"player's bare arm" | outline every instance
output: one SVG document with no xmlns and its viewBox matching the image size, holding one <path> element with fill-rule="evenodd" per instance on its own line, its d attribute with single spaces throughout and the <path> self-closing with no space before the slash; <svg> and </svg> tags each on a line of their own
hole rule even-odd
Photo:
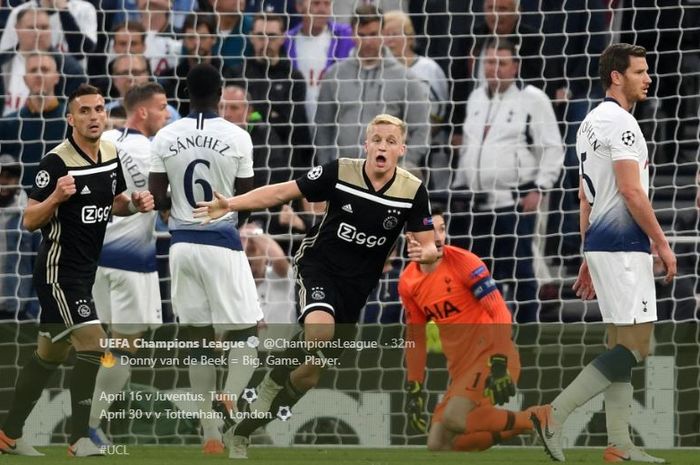
<svg viewBox="0 0 700 465">
<path fill-rule="evenodd" d="M 287 181 L 287 182 L 269 185 L 255 189 L 245 194 L 228 198 L 215 191 L 215 199 L 208 202 L 198 202 L 193 214 L 194 218 L 202 218 L 204 223 L 219 218 L 229 212 L 234 211 L 254 211 L 277 206 L 302 197 L 302 194 L 298 187 L 296 181 Z"/>
<path fill-rule="evenodd" d="M 409 260 L 423 264 L 427 264 L 435 262 L 438 258 L 438 252 L 435 243 L 435 236 L 434 231 L 430 230 L 431 231 L 409 232 L 406 233 L 407 243 L 407 252 Z"/>
<path fill-rule="evenodd" d="M 665 282 L 670 282 L 677 273 L 676 257 L 672 250 L 656 217 L 650 202 L 642 187 L 640 180 L 638 162 L 629 160 L 619 160 L 614 162 L 615 176 L 619 191 L 631 215 L 639 226 L 657 246 L 660 258 L 666 268 Z"/>
<path fill-rule="evenodd" d="M 155 208 L 160 211 L 169 210 L 171 207 L 171 200 L 168 194 L 168 190 L 169 182 L 167 173 L 151 172 L 149 175 L 149 190 L 153 196 L 154 200 Z"/>
<path fill-rule="evenodd" d="M 582 261 L 576 281 L 572 287 L 578 297 L 584 300 L 590 300 L 595 298 L 595 291 L 587 262 L 584 257 Z M 590 224 L 589 220 L 591 211 L 591 207 L 587 199 L 583 190 L 584 181 L 580 178 L 579 185 L 580 217 L 580 232 L 583 244 L 585 238 L 585 234 Z"/>
<path fill-rule="evenodd" d="M 74 179 L 71 175 L 65 175 L 57 180 L 56 186 L 52 194 L 42 202 L 33 199 L 29 199 L 23 218 L 23 224 L 26 229 L 33 231 L 42 227 L 51 220 L 60 204 L 66 201 L 77 192 Z"/>
<path fill-rule="evenodd" d="M 133 192 L 131 198 L 127 195 L 123 193 L 115 196 L 112 208 L 112 213 L 116 216 L 130 216 L 136 213 L 143 213 L 151 211 L 154 209 L 154 199 L 152 194 L 148 191 L 141 191 L 139 192 Z"/>
</svg>

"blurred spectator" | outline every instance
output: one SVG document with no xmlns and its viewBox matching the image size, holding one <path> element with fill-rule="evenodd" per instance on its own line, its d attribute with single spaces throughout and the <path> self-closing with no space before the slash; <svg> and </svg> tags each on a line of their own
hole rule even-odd
<svg viewBox="0 0 700 465">
<path fill-rule="evenodd" d="M 143 55 L 121 55 L 114 59 L 112 66 L 112 72 L 111 79 L 113 88 L 116 89 L 118 97 L 110 102 L 106 106 L 106 110 L 111 112 L 115 107 L 122 106 L 122 100 L 128 89 L 134 85 L 143 83 L 151 80 L 149 67 L 147 62 Z M 174 107 L 168 104 L 168 109 L 170 116 L 170 122 L 180 119 L 180 115 Z"/>
<path fill-rule="evenodd" d="M 563 163 L 564 154 L 562 141 L 551 102 L 544 92 L 531 85 L 521 86 L 517 81 L 519 61 L 514 44 L 505 39 L 494 39 L 485 44 L 483 63 L 486 82 L 471 93 L 467 105 L 467 114 L 463 128 L 464 138 L 453 188 L 457 190 L 467 188 L 473 193 L 470 206 L 452 207 L 451 236 L 454 244 L 468 249 L 484 259 L 496 280 L 508 288 L 503 290 L 507 300 L 517 300 L 515 315 L 518 322 L 536 321 L 538 314 L 538 289 L 533 267 L 533 239 L 535 223 L 543 192 L 551 188 L 559 177 Z M 463 212 L 471 208 L 471 227 L 454 220 L 458 211 Z M 464 241 L 465 236 L 472 238 L 471 248 Z"/>
<path fill-rule="evenodd" d="M 365 139 L 364 129 L 371 119 L 378 114 L 387 113 L 402 119 L 407 123 L 406 160 L 422 167 L 429 149 L 430 133 L 430 105 L 428 88 L 381 46 L 382 12 L 373 5 L 358 6 L 352 22 L 356 44 L 355 56 L 337 63 L 330 68 L 322 81 L 316 116 L 316 132 L 314 142 L 316 149 L 316 163 L 323 164 L 340 157 L 359 157 L 362 153 L 362 146 Z"/>
<path fill-rule="evenodd" d="M 108 117 L 107 121 L 106 130 L 113 129 L 119 129 L 123 128 L 126 122 L 126 110 L 123 105 L 115 107 L 108 111 Z"/>
<path fill-rule="evenodd" d="M 332 0 L 296 0 L 296 8 L 301 18 L 301 23 L 289 30 L 285 46 L 293 67 L 301 72 L 306 82 L 306 113 L 309 121 L 315 121 L 316 105 L 320 89 L 321 81 L 327 69 L 337 62 L 348 57 L 354 46 L 352 38 L 352 29 L 349 25 L 332 21 Z"/>
<path fill-rule="evenodd" d="M 292 325 L 296 323 L 295 299 L 293 291 L 293 284 L 289 259 L 280 246 L 272 237 L 264 233 L 263 229 L 255 223 L 248 223 L 241 230 L 241 236 L 244 240 L 244 247 L 257 288 L 259 301 L 264 315 L 264 321 L 269 324 L 279 324 Z"/>
<path fill-rule="evenodd" d="M 33 183 L 41 158 L 52 148 L 60 143 L 66 136 L 67 126 L 65 120 L 66 106 L 65 99 L 56 97 L 54 90 L 59 80 L 55 56 L 48 53 L 34 52 L 26 55 L 24 82 L 30 93 L 24 105 L 18 112 L 12 113 L 0 121 L 1 149 L 3 153 L 11 154 L 22 162 L 23 171 L 20 184 L 28 189 Z"/>
<path fill-rule="evenodd" d="M 201 63 L 208 63 L 221 70 L 222 63 L 221 59 L 212 55 L 216 37 L 216 25 L 214 16 L 209 14 L 193 13 L 186 18 L 183 26 L 182 55 L 175 69 L 171 69 L 162 74 L 160 80 L 163 84 L 170 99 L 175 99 L 180 115 L 185 116 L 189 113 L 189 95 L 186 88 L 186 78 L 192 66 Z"/>
<path fill-rule="evenodd" d="M 217 31 L 218 39 L 214 48 L 215 54 L 222 58 L 224 63 L 224 67 L 232 67 L 242 63 L 243 58 L 250 55 L 250 47 L 248 43 L 247 38 L 252 26 L 252 18 L 244 13 L 245 9 L 245 0 L 208 0 L 218 20 Z"/>
<path fill-rule="evenodd" d="M 23 10 L 41 8 L 49 12 L 51 36 L 51 46 L 63 53 L 69 53 L 85 67 L 85 56 L 95 49 L 97 41 L 97 17 L 95 7 L 89 2 L 82 0 L 31 0 L 18 6 L 11 11 L 0 40 L 0 51 L 12 50 L 18 43 L 18 36 L 16 28 L 17 17 Z"/>
<path fill-rule="evenodd" d="M 296 2 L 293 0 L 247 0 L 246 12 L 254 14 L 264 13 L 268 14 L 273 13 L 285 16 L 289 21 L 288 27 L 291 28 L 296 26 L 301 20 L 297 15 Z"/>
<path fill-rule="evenodd" d="M 429 156 L 426 165 L 427 169 L 426 174 L 429 190 L 447 190 L 451 175 L 451 152 L 449 139 L 450 135 L 449 127 L 446 123 L 448 107 L 448 84 L 445 74 L 438 64 L 430 58 L 418 55 L 415 51 L 415 32 L 410 16 L 399 10 L 388 11 L 384 16 L 384 23 L 382 32 L 384 43 L 396 59 L 412 71 L 416 77 L 425 83 L 430 88 L 430 98 L 431 106 L 430 113 L 432 141 Z"/>
<path fill-rule="evenodd" d="M 102 8 L 107 9 L 104 3 L 113 3 L 112 8 L 113 12 L 111 20 L 111 24 L 116 24 L 139 21 L 140 15 L 139 4 L 137 0 L 102 0 Z M 187 16 L 191 13 L 196 10 L 197 4 L 197 0 L 172 0 L 171 13 L 172 17 L 170 21 L 175 31 L 180 31 Z"/>
<path fill-rule="evenodd" d="M 16 31 L 18 40 L 16 45 L 13 49 L 0 53 L 0 67 L 3 77 L 0 81 L 0 105 L 3 109 L 2 114 L 7 115 L 22 108 L 29 93 L 24 78 L 26 69 L 25 62 L 27 55 L 33 52 L 39 51 L 51 53 L 56 63 L 60 78 L 56 83 L 55 91 L 57 95 L 64 96 L 68 95 L 80 85 L 86 79 L 84 71 L 78 62 L 69 55 L 61 54 L 51 46 L 50 18 L 45 11 L 34 8 L 23 8 L 17 16 Z"/>
<path fill-rule="evenodd" d="M 101 89 L 105 96 L 109 96 L 113 97 L 117 96 L 116 89 L 112 89 L 113 94 L 110 96 L 110 77 L 113 74 L 112 67 L 115 58 L 121 55 L 143 55 L 145 51 L 146 30 L 142 23 L 136 22 L 129 22 L 127 23 L 120 23 L 115 26 L 112 31 L 107 53 L 94 55 L 90 57 L 91 83 Z"/>
<path fill-rule="evenodd" d="M 32 286 L 33 258 L 40 240 L 40 234 L 32 234 L 22 227 L 22 213 L 27 201 L 27 194 L 20 188 L 21 165 L 10 155 L 0 155 L 0 319 L 22 319 L 36 317 L 38 313 L 38 304 L 34 296 Z"/>
<path fill-rule="evenodd" d="M 248 131 L 253 142 L 254 188 L 291 180 L 291 169 L 289 163 L 289 157 L 284 149 L 276 132 L 270 125 L 265 124 L 261 114 L 254 109 L 245 90 L 241 87 L 236 85 L 227 85 L 223 91 L 220 106 L 220 114 L 226 120 Z"/>
<path fill-rule="evenodd" d="M 291 165 L 298 170 L 299 176 L 311 166 L 311 145 L 305 109 L 305 85 L 304 78 L 298 70 L 292 69 L 290 62 L 282 49 L 285 31 L 284 20 L 280 15 L 258 15 L 254 20 L 250 39 L 253 49 L 253 56 L 245 60 L 243 64 L 227 71 L 226 77 L 243 78 L 254 107 L 262 116 L 263 121 L 270 124 L 281 140 L 285 150 L 292 152 Z"/>
<path fill-rule="evenodd" d="M 175 38 L 174 29 L 171 23 L 171 14 L 172 4 L 171 0 L 138 0 L 138 7 L 141 12 L 140 22 L 146 30 L 144 55 L 149 61 L 151 71 L 153 75 L 158 76 L 167 70 L 176 67 L 181 49 L 181 42 Z"/>
<path fill-rule="evenodd" d="M 453 119 L 455 133 L 460 133 L 460 126 L 464 120 L 465 112 L 464 105 L 472 88 L 485 84 L 483 57 L 485 52 L 484 43 L 495 35 L 500 38 L 506 38 L 515 45 L 521 60 L 519 77 L 526 83 L 544 90 L 553 99 L 557 89 L 564 88 L 562 65 L 562 57 L 552 56 L 544 60 L 544 35 L 521 20 L 518 0 L 485 0 L 483 6 L 483 21 L 478 22 L 470 33 L 453 40 L 449 55 L 452 59 L 450 76 L 453 81 L 453 100 L 455 104 Z M 459 140 L 455 139 L 455 145 L 459 145 Z"/>
</svg>

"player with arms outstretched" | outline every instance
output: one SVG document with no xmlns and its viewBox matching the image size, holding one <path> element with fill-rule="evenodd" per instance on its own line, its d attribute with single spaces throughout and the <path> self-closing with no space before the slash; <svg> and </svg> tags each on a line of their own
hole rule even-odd
<svg viewBox="0 0 700 465">
<path fill-rule="evenodd" d="M 650 240 L 656 245 L 661 260 L 666 268 L 666 281 L 670 282 L 676 274 L 676 258 L 657 220 L 648 196 L 649 186 L 648 152 L 643 133 L 630 111 L 635 103 L 646 99 L 651 81 L 643 47 L 626 44 L 612 44 L 600 56 L 599 74 L 606 93 L 605 100 L 587 115 L 577 132 L 577 152 L 580 158 L 580 228 L 584 246 L 584 257 L 574 289 L 583 300 L 593 299 L 597 293 L 600 310 L 608 331 L 608 350 L 594 359 L 554 400 L 544 422 L 532 417 L 547 453 L 555 461 L 565 461 L 562 446 L 562 426 L 571 412 L 599 393 L 604 392 L 609 447 L 604 451 L 604 459 L 609 462 L 635 461 L 664 464 L 664 459 L 653 457 L 634 445 L 629 433 L 633 392 L 631 381 L 632 368 L 649 354 L 653 323 L 657 320 L 656 299 Z"/>
<path fill-rule="evenodd" d="M 347 341 L 354 336 L 354 329 L 367 298 L 379 279 L 385 261 L 404 226 L 409 233 L 408 254 L 410 260 L 425 263 L 433 262 L 437 255 L 431 221 L 427 190 L 420 180 L 396 165 L 405 152 L 406 123 L 391 115 L 378 115 L 369 123 L 365 145 L 366 159 L 342 158 L 314 168 L 296 180 L 258 188 L 245 195 L 227 198 L 218 193 L 214 201 L 201 203 L 194 215 L 208 221 L 232 211 L 261 209 L 279 205 L 303 197 L 312 202 L 327 201 L 326 212 L 321 222 L 308 233 L 295 257 L 299 318 L 305 329 L 295 337 L 301 343 L 287 350 L 281 357 L 299 362 L 272 368 L 258 387 L 258 398 L 250 407 L 256 412 L 269 412 L 273 419 L 293 406 L 304 394 L 318 383 L 322 372 L 321 362 L 335 359 L 341 352 L 333 348 L 320 348 L 325 341 Z M 232 447 L 230 458 L 245 458 L 251 432 L 272 420 L 247 418 L 228 431 L 226 436 Z"/>
<path fill-rule="evenodd" d="M 423 416 L 425 397 L 422 387 L 426 362 L 426 323 L 433 320 L 437 325 L 451 380 L 447 393 L 435 409 L 428 436 L 428 449 L 433 450 L 484 450 L 495 444 L 532 429 L 531 411 L 514 412 L 495 407 L 506 402 L 514 393 L 520 370 L 519 356 L 511 338 L 512 316 L 495 282 L 484 263 L 475 255 L 467 250 L 446 245 L 445 219 L 441 212 L 435 211 L 432 216 L 439 259 L 429 264 L 410 263 L 402 273 L 399 282 L 399 293 L 405 310 L 407 330 L 406 360 L 408 371 L 407 391 L 408 395 L 407 410 L 410 425 L 419 432 L 425 432 L 427 426 Z"/>
</svg>

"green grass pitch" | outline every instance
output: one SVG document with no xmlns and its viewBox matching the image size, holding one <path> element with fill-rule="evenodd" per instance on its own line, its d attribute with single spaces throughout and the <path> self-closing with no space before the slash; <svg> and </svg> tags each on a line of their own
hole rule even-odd
<svg viewBox="0 0 700 465">
<path fill-rule="evenodd" d="M 66 457 L 66 447 L 47 447 L 38 449 L 45 453 L 46 457 L 28 457 L 2 456 L 0 463 L 6 464 L 57 465 L 63 464 L 138 465 L 159 465 L 194 464 L 207 465 L 235 463 L 281 465 L 461 465 L 504 465 L 547 464 L 552 463 L 540 448 L 498 448 L 479 453 L 463 453 L 455 452 L 433 453 L 421 448 L 362 449 L 356 448 L 325 448 L 308 447 L 288 448 L 252 447 L 249 451 L 249 459 L 242 462 L 238 461 L 232 462 L 227 455 L 217 456 L 204 456 L 198 447 L 162 446 L 127 446 L 128 456 L 122 455 L 79 459 Z M 671 465 L 700 465 L 700 450 L 694 449 L 672 450 L 648 451 L 655 455 L 666 459 Z M 602 449 L 575 449 L 566 451 L 566 463 L 581 464 L 603 464 Z"/>
</svg>

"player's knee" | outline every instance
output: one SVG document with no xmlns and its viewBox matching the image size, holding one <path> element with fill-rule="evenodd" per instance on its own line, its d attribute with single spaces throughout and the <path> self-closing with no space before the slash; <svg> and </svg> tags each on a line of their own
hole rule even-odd
<svg viewBox="0 0 700 465">
<path fill-rule="evenodd" d="M 450 411 L 446 410 L 443 416 L 443 420 L 442 422 L 445 428 L 450 431 L 459 433 L 464 431 L 466 424 L 466 416 L 455 410 Z"/>
<path fill-rule="evenodd" d="M 290 376 L 291 382 L 298 391 L 305 392 L 317 386 L 321 377 L 322 371 L 315 366 L 303 365 L 294 370 Z"/>
<path fill-rule="evenodd" d="M 330 341 L 333 337 L 335 330 L 335 325 L 331 323 L 331 324 L 324 323 L 322 324 L 305 324 L 304 329 L 305 340 L 310 343 L 320 341 Z"/>
<path fill-rule="evenodd" d="M 446 450 L 446 448 L 441 438 L 435 438 L 429 437 L 427 443 L 428 450 L 434 452 Z"/>
</svg>

